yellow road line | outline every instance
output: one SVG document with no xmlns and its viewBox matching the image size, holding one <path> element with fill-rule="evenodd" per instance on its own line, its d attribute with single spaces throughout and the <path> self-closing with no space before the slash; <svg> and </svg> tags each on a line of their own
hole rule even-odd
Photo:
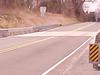
<svg viewBox="0 0 100 75">
<path fill-rule="evenodd" d="M 92 24 L 85 26 L 78 28 L 72 31 L 77 31 L 85 28 L 95 24 L 94 22 L 93 24 Z"/>
<path fill-rule="evenodd" d="M 18 45 L 16 45 L 12 47 L 7 48 L 0 50 L 0 53 L 2 53 L 14 50 L 20 48 L 28 46 L 34 44 L 48 40 L 53 38 L 55 37 L 52 37 L 48 38 L 40 40 L 33 42 L 35 41 L 27 43 Z"/>
<path fill-rule="evenodd" d="M 45 41 L 56 37 L 50 37 L 42 40 L 39 40 L 34 42 L 33 40 L 33 42 L 29 42 L 25 44 L 15 45 L 15 46 L 3 49 L 0 50 L 0 53 L 3 53 L 15 50 L 16 49 L 28 46 L 34 44 Z M 86 26 L 85 26 L 72 30 L 73 31 L 77 31 L 81 29 L 83 29 L 90 26 L 94 25 L 95 23 L 91 24 L 90 24 Z"/>
</svg>

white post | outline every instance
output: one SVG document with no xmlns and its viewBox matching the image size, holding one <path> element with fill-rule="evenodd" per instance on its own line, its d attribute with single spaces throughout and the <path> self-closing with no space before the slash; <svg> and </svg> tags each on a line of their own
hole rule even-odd
<svg viewBox="0 0 100 75">
<path fill-rule="evenodd" d="M 95 44 L 95 42 L 96 36 L 93 36 L 91 42 L 90 40 L 90 44 Z"/>
<path fill-rule="evenodd" d="M 45 16 L 46 11 L 47 7 L 45 6 L 41 6 L 40 9 L 40 13 L 42 17 Z"/>
</svg>

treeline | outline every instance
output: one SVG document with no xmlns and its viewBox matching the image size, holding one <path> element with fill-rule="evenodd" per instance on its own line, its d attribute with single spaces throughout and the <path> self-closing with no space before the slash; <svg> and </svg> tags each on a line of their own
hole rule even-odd
<svg viewBox="0 0 100 75">
<path fill-rule="evenodd" d="M 68 16 L 83 17 L 85 16 L 82 9 L 82 5 L 84 1 L 85 0 L 0 0 L 0 8 L 4 8 L 2 7 L 9 8 L 27 8 L 32 10 L 36 7 L 38 10 L 39 8 L 39 6 L 42 1 L 45 1 L 47 4 L 47 11 L 50 12 L 55 13 L 59 13 L 64 14 Z"/>
<path fill-rule="evenodd" d="M 49 12 L 62 13 L 70 15 L 68 14 L 73 13 L 75 13 L 77 17 L 78 16 L 81 14 L 82 10 L 81 11 L 82 7 L 83 0 L 0 0 L 0 7 L 3 8 L 1 7 L 12 8 L 19 7 L 20 8 L 24 8 L 22 7 L 27 8 L 34 9 L 36 7 L 40 8 L 39 7 L 39 3 L 43 2 L 41 1 L 46 1 L 48 10 Z"/>
<path fill-rule="evenodd" d="M 37 0 L 0 0 L 0 7 L 3 8 L 1 7 L 9 8 L 13 8 L 17 7 L 21 8 L 25 7 L 29 8 L 33 8 L 35 4 L 33 3 Z"/>
<path fill-rule="evenodd" d="M 51 12 L 62 13 L 68 16 L 74 16 L 78 17 L 84 15 L 82 8 L 82 3 L 83 5 L 84 0 L 44 0 L 47 2 L 48 10 L 49 11 Z"/>
</svg>

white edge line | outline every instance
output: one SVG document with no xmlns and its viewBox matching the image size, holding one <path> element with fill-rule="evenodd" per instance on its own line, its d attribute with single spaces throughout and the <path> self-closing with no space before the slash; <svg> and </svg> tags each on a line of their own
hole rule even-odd
<svg viewBox="0 0 100 75">
<path fill-rule="evenodd" d="M 47 74 L 59 65 L 71 56 L 76 52 L 83 46 L 90 40 L 93 38 L 91 37 L 81 45 L 71 53 L 60 61 L 56 64 L 43 73 L 40 75 L 46 75 Z"/>
</svg>

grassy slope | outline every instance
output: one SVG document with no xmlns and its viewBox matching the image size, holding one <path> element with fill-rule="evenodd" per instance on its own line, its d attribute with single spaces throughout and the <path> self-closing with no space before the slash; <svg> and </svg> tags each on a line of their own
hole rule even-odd
<svg viewBox="0 0 100 75">
<path fill-rule="evenodd" d="M 11 10 L 13 9 L 6 10 L 8 9 L 3 10 L 5 9 L 0 9 L 0 28 L 6 28 L 21 27 L 26 27 L 34 25 L 44 25 L 59 24 L 66 24 L 79 22 L 74 18 L 67 18 L 62 15 L 58 14 L 55 14 L 47 13 L 45 17 L 40 17 L 40 13 L 38 12 L 31 12 L 28 10 L 21 10 L 15 9 Z"/>
</svg>

